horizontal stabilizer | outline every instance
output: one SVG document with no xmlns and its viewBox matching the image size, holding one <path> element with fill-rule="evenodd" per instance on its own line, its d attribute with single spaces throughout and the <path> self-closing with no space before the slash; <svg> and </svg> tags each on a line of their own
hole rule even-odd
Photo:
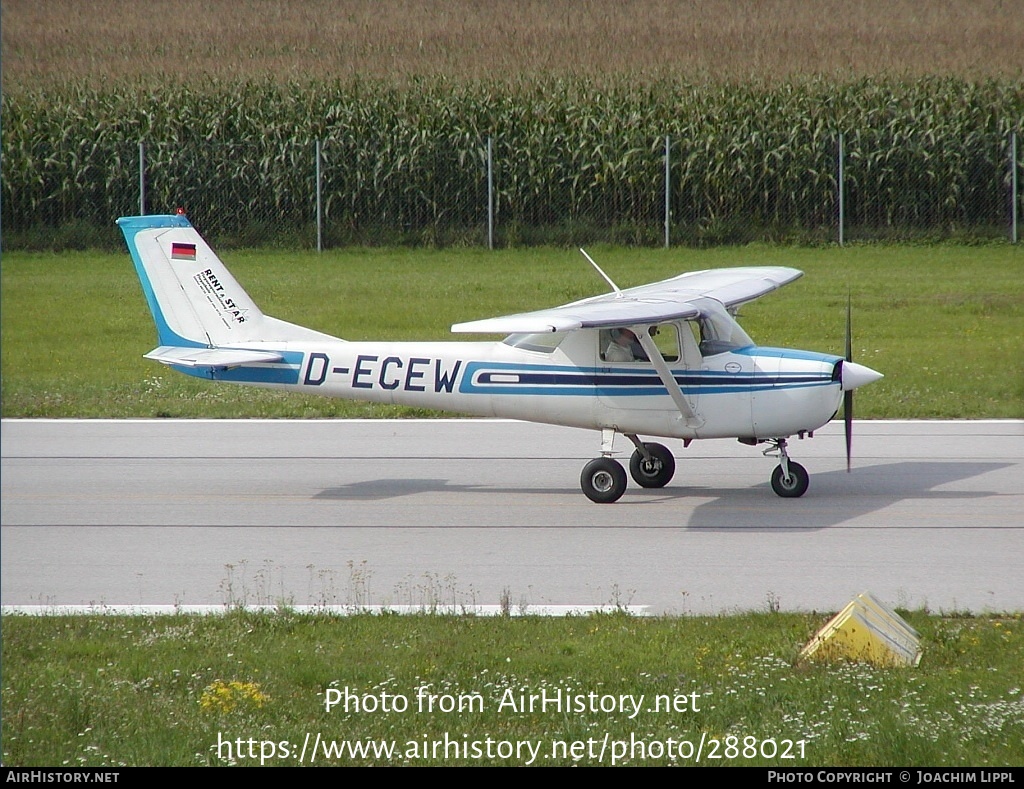
<svg viewBox="0 0 1024 789">
<path fill-rule="evenodd" d="M 167 365 L 173 365 L 193 368 L 198 367 L 236 367 L 244 364 L 277 362 L 283 360 L 282 354 L 273 352 L 216 348 L 201 348 L 161 346 L 143 356 Z"/>
</svg>

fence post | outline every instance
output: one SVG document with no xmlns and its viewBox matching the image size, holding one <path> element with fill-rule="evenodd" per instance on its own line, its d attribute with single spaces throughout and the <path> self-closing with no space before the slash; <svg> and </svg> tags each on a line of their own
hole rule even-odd
<svg viewBox="0 0 1024 789">
<path fill-rule="evenodd" d="M 321 159 L 321 139 L 315 140 L 315 175 L 316 229 L 317 238 L 316 243 L 317 253 L 322 252 L 322 182 Z"/>
<path fill-rule="evenodd" d="M 493 250 L 494 246 L 494 205 L 493 182 L 493 136 L 487 137 L 487 189 L 488 211 L 488 249 Z"/>
<path fill-rule="evenodd" d="M 140 216 L 146 215 L 145 204 L 145 151 L 144 142 L 140 141 L 138 145 L 139 190 L 139 212 Z"/>
<path fill-rule="evenodd" d="M 670 230 L 671 208 L 670 193 L 671 189 L 670 178 L 670 135 L 665 135 L 664 170 L 664 180 L 665 184 L 664 197 L 664 244 L 665 248 L 669 248 L 670 244 Z"/>
<path fill-rule="evenodd" d="M 1018 198 L 1019 194 L 1018 187 L 1017 144 L 1017 132 L 1015 130 L 1011 132 L 1010 160 L 1011 170 L 1011 242 L 1014 244 L 1018 243 Z"/>
<path fill-rule="evenodd" d="M 844 194 L 845 190 L 844 181 L 844 136 L 840 131 L 838 143 L 838 242 L 840 246 L 844 246 L 844 225 L 845 221 L 844 208 Z"/>
</svg>

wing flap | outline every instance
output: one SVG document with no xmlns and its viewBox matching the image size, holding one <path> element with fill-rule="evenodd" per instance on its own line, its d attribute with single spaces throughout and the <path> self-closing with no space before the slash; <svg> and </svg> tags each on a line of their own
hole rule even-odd
<svg viewBox="0 0 1024 789">
<path fill-rule="evenodd" d="M 236 367 L 244 364 L 277 362 L 283 360 L 283 354 L 263 351 L 214 348 L 199 348 L 168 346 L 160 346 L 143 357 L 169 365 L 173 365 L 193 368 L 198 367 Z"/>
</svg>

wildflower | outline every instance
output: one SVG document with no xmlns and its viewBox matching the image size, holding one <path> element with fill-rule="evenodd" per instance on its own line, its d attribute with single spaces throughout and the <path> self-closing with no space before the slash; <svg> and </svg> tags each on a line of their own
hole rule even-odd
<svg viewBox="0 0 1024 789">
<path fill-rule="evenodd" d="M 218 711 L 222 713 L 228 713 L 240 705 L 260 708 L 271 699 L 260 689 L 259 683 L 234 681 L 227 682 L 216 680 L 205 688 L 199 702 L 202 709 L 210 711 Z"/>
</svg>

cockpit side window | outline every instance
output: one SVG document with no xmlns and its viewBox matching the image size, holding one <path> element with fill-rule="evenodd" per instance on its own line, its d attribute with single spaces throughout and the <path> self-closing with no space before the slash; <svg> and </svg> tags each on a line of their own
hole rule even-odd
<svg viewBox="0 0 1024 789">
<path fill-rule="evenodd" d="M 680 359 L 678 329 L 676 323 L 665 323 L 651 327 L 650 332 L 660 353 L 665 361 L 669 363 L 677 362 Z"/>
<path fill-rule="evenodd" d="M 639 340 L 629 328 L 601 329 L 598 334 L 599 340 L 600 357 L 602 361 L 614 363 L 639 362 L 649 362 L 648 357 Z M 679 343 L 676 323 L 664 323 L 648 327 L 648 332 L 665 361 L 671 363 L 679 360 Z"/>
</svg>

